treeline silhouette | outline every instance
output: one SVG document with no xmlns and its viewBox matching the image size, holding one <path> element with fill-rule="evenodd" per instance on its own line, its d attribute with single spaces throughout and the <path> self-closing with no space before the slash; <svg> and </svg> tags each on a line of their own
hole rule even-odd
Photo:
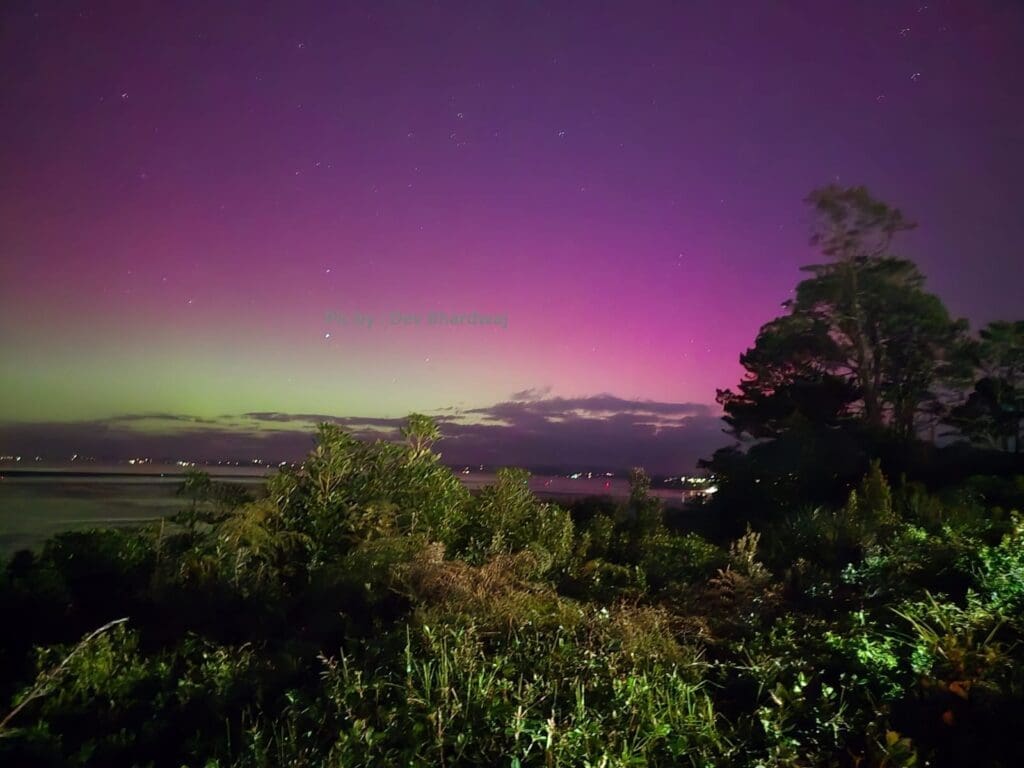
<svg viewBox="0 0 1024 768">
<path fill-rule="evenodd" d="M 808 198 L 820 219 L 813 238 L 828 261 L 810 268 L 780 317 L 767 324 L 742 359 L 748 374 L 735 390 L 719 392 L 728 428 L 741 442 L 707 460 L 721 489 L 705 504 L 677 514 L 649 495 L 650 477 L 635 469 L 629 500 L 589 499 L 563 507 L 535 498 L 522 470 L 502 470 L 493 485 L 471 495 L 437 454 L 438 427 L 424 416 L 410 416 L 400 442 L 362 442 L 333 425 L 320 426 L 315 448 L 299 467 L 278 472 L 259 494 L 190 472 L 181 486 L 181 512 L 160 526 L 63 534 L 10 558 L 0 574 L 0 610 L 8 623 L 0 642 L 0 764 L 7 766 L 741 766 L 1018 766 L 1024 701 L 1024 525 L 1021 515 L 1022 325 L 999 322 L 974 337 L 928 292 L 916 266 L 889 253 L 893 237 L 910 226 L 901 214 L 861 190 L 829 187 Z"/>
<path fill-rule="evenodd" d="M 1024 420 L 1024 322 L 992 322 L 973 337 L 965 320 L 952 318 L 939 297 L 924 290 L 925 278 L 914 263 L 891 253 L 894 237 L 914 227 L 899 210 L 871 197 L 865 188 L 828 187 L 814 191 L 807 199 L 815 216 L 812 240 L 827 260 L 802 268 L 809 276 L 797 285 L 783 315 L 762 326 L 754 345 L 739 358 L 746 373 L 736 389 L 716 393 L 735 443 L 701 464 L 722 479 L 715 509 L 738 525 L 784 516 L 795 504 L 838 503 L 877 459 L 890 477 L 921 481 L 931 489 L 953 486 L 979 474 L 1005 475 L 1024 472 L 1024 450 L 1021 445 Z"/>
</svg>

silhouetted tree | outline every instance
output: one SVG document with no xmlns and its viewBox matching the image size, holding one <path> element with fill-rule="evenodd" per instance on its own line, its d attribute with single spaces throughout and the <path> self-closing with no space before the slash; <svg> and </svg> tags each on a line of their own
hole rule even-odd
<svg viewBox="0 0 1024 768">
<path fill-rule="evenodd" d="M 764 325 L 753 347 L 740 357 L 747 374 L 736 391 L 720 390 L 717 397 L 733 435 L 769 439 L 797 427 L 833 428 L 853 420 L 875 430 L 887 428 L 903 439 L 916 435 L 920 415 L 935 413 L 938 396 L 936 386 L 962 375 L 967 322 L 952 319 L 939 298 L 924 290 L 924 277 L 913 263 L 887 253 L 894 234 L 913 228 L 900 211 L 872 198 L 865 189 L 830 186 L 811 193 L 807 200 L 818 217 L 811 240 L 831 260 L 802 268 L 811 276 L 799 283 L 794 298 L 784 304 L 787 314 Z"/>
<path fill-rule="evenodd" d="M 841 351 L 820 319 L 806 315 L 785 315 L 763 326 L 753 347 L 741 355 L 740 361 L 747 373 L 736 390 L 719 390 L 717 399 L 724 409 L 729 431 L 737 437 L 749 436 L 756 439 L 775 438 L 791 430 L 810 424 L 835 426 L 852 417 L 852 406 L 859 396 L 854 383 L 834 372 L 842 360 Z"/>
<path fill-rule="evenodd" d="M 981 376 L 967 400 L 953 410 L 948 421 L 964 436 L 974 443 L 1009 452 L 1021 453 L 1022 429 L 1024 425 L 1024 321 L 1012 322 L 993 322 L 980 332 L 980 340 L 976 347 L 976 363 Z"/>
</svg>

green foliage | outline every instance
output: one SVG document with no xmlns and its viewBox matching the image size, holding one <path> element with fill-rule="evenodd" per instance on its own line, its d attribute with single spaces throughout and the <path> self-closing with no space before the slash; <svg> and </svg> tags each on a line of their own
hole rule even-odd
<svg viewBox="0 0 1024 768">
<path fill-rule="evenodd" d="M 309 538 L 312 564 L 319 565 L 343 556 L 355 542 L 371 537 L 397 533 L 420 534 L 445 541 L 459 527 L 468 493 L 451 471 L 439 462 L 439 456 L 428 451 L 437 432 L 420 417 L 414 417 L 404 432 L 408 441 L 404 444 L 360 442 L 336 426 L 325 424 L 320 426 L 316 448 L 296 473 L 286 472 L 270 484 L 270 500 L 279 507 L 287 528 Z"/>
<path fill-rule="evenodd" d="M 1012 522 L 1012 528 L 1002 539 L 998 546 L 984 546 L 979 549 L 977 574 L 978 588 L 992 611 L 1014 624 L 1018 631 L 1024 633 L 1024 521 L 1019 515 L 1015 515 Z"/>
<path fill-rule="evenodd" d="M 931 532 L 915 525 L 900 525 L 884 543 L 866 547 L 862 561 L 847 564 L 842 575 L 844 582 L 857 588 L 865 597 L 873 600 L 894 599 L 900 596 L 921 596 L 924 591 L 933 590 L 963 594 L 971 583 L 971 571 L 975 554 L 981 545 L 977 539 L 965 536 L 948 526 Z"/>
<path fill-rule="evenodd" d="M 270 478 L 264 494 L 215 506 L 213 484 L 199 475 L 188 476 L 185 492 L 201 512 L 176 529 L 71 533 L 11 560 L 0 576 L 0 607 L 21 621 L 0 646 L 0 678 L 9 713 L 0 729 L 0 760 L 4 765 L 299 766 L 805 766 L 1012 765 L 1014 725 L 1024 713 L 1024 527 L 1018 517 L 989 509 L 986 498 L 1013 501 L 1017 486 L 973 481 L 958 493 L 931 494 L 911 482 L 891 488 L 878 462 L 869 464 L 844 503 L 804 507 L 761 530 L 751 527 L 730 542 L 677 531 L 640 470 L 631 474 L 632 494 L 621 503 L 586 501 L 565 509 L 534 497 L 525 472 L 503 469 L 494 484 L 471 496 L 431 450 L 438 430 L 419 416 L 410 420 L 403 444 L 363 443 L 333 426 L 322 426 L 315 449 L 301 466 Z"/>
<path fill-rule="evenodd" d="M 250 729 L 242 765 L 266 765 L 286 756 L 291 765 L 297 756 L 321 754 L 321 765 L 632 765 L 647 761 L 701 765 L 726 749 L 713 704 L 694 670 L 702 664 L 693 660 L 688 667 L 669 664 L 662 659 L 623 650 L 621 623 L 613 615 L 599 612 L 587 620 L 588 632 L 525 629 L 491 642 L 473 628 L 424 627 L 408 634 L 402 654 L 388 667 L 366 670 L 348 656 L 323 657 L 321 696 L 312 700 L 296 697 L 284 714 L 283 726 L 262 721 Z M 633 634 L 648 634 L 653 627 L 644 625 Z"/>
<path fill-rule="evenodd" d="M 1012 322 L 993 322 L 981 331 L 979 342 L 974 349 L 974 363 L 980 375 L 966 401 L 954 408 L 948 420 L 960 433 L 975 443 L 1018 454 L 1024 452 L 1021 444 L 1024 426 L 1024 321 Z"/>
<path fill-rule="evenodd" d="M 858 563 L 872 547 L 893 535 L 899 520 L 890 487 L 877 462 L 872 462 L 869 471 L 857 488 L 851 491 L 844 505 L 836 508 L 817 507 L 796 512 L 770 527 L 768 541 L 773 561 L 783 563 L 794 557 L 819 565 L 829 571 L 835 572 L 852 563 Z"/>
<path fill-rule="evenodd" d="M 20 712 L 11 721 L 14 732 L 0 732 L 0 753 L 9 748 L 8 757 L 15 761 L 31 756 L 40 763 L 75 765 L 101 765 L 184 762 L 195 749 L 209 749 L 208 743 L 194 741 L 207 727 L 210 716 L 221 721 L 240 703 L 252 699 L 254 681 L 261 672 L 259 659 L 251 647 L 225 648 L 191 636 L 172 652 L 143 653 L 138 634 L 120 622 L 108 631 L 92 634 L 73 648 L 59 645 L 40 650 L 37 659 L 37 682 L 14 701 L 23 704 L 37 704 L 37 721 L 19 728 Z"/>
<path fill-rule="evenodd" d="M 251 500 L 249 493 L 243 486 L 229 483 L 214 482 L 208 473 L 190 468 L 185 474 L 184 480 L 178 491 L 178 495 L 189 501 L 189 506 L 171 519 L 194 532 L 197 526 L 214 524 L 220 521 L 232 510 Z"/>
<path fill-rule="evenodd" d="M 643 554 L 639 562 L 652 591 L 680 584 L 689 585 L 707 579 L 726 563 L 726 554 L 718 547 L 695 533 L 672 534 L 663 529 L 646 538 L 642 546 Z"/>
<path fill-rule="evenodd" d="M 529 489 L 529 473 L 518 469 L 500 469 L 497 474 L 496 483 L 483 489 L 477 497 L 468 505 L 463 524 L 455 533 L 453 551 L 470 562 L 480 563 L 496 555 L 529 552 L 535 564 L 535 576 L 540 577 L 566 566 L 571 558 L 573 543 L 573 524 L 568 512 L 556 506 L 540 502 Z"/>
</svg>

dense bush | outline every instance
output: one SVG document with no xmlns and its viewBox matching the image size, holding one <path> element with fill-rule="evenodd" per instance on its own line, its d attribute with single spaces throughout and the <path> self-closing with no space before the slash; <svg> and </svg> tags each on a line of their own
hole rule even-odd
<svg viewBox="0 0 1024 768">
<path fill-rule="evenodd" d="M 0 575 L 0 607 L 12 620 L 0 643 L 0 693 L 9 704 L 0 726 L 2 765 L 300 766 L 467 765 L 490 766 L 890 766 L 1018 765 L 1024 710 L 1024 527 L 1019 516 L 986 503 L 995 492 L 1006 506 L 1020 485 L 978 480 L 940 498 L 909 482 L 891 486 L 876 463 L 843 503 L 799 509 L 730 540 L 710 541 L 680 528 L 648 494 L 649 479 L 635 471 L 629 501 L 589 500 L 564 509 L 534 498 L 522 471 L 502 470 L 493 486 L 471 496 L 431 450 L 437 428 L 416 416 L 400 444 L 360 442 L 333 426 L 321 428 L 316 448 L 300 468 L 276 475 L 258 499 L 192 474 L 185 482 L 182 515 L 161 528 L 65 534 L 10 559 Z"/>
</svg>

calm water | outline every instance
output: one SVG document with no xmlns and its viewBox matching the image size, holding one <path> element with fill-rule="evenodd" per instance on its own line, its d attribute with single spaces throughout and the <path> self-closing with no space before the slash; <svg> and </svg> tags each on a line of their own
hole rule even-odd
<svg viewBox="0 0 1024 768">
<path fill-rule="evenodd" d="M 164 477 L 142 476 L 81 475 L 5 476 L 0 480 L 0 557 L 23 548 L 37 548 L 49 537 L 57 532 L 138 524 L 155 521 L 178 512 L 186 504 L 175 495 L 182 479 L 171 472 Z M 574 480 L 562 477 L 533 476 L 530 487 L 540 496 L 563 501 L 593 495 L 607 495 L 618 498 L 628 496 L 628 482 L 623 478 L 582 478 Z M 494 481 L 494 474 L 479 473 L 458 476 L 472 491 Z M 232 482 L 259 483 L 262 479 L 256 474 L 223 478 Z M 679 501 L 679 491 L 655 490 L 655 494 L 670 502 Z"/>
<path fill-rule="evenodd" d="M 91 528 L 127 525 L 152 521 L 177 512 L 184 505 L 174 494 L 180 482 L 173 480 L 160 482 L 158 478 L 13 478 L 9 476 L 0 481 L 0 554 L 8 554 L 21 548 L 36 548 L 47 538 L 58 532 Z"/>
</svg>

